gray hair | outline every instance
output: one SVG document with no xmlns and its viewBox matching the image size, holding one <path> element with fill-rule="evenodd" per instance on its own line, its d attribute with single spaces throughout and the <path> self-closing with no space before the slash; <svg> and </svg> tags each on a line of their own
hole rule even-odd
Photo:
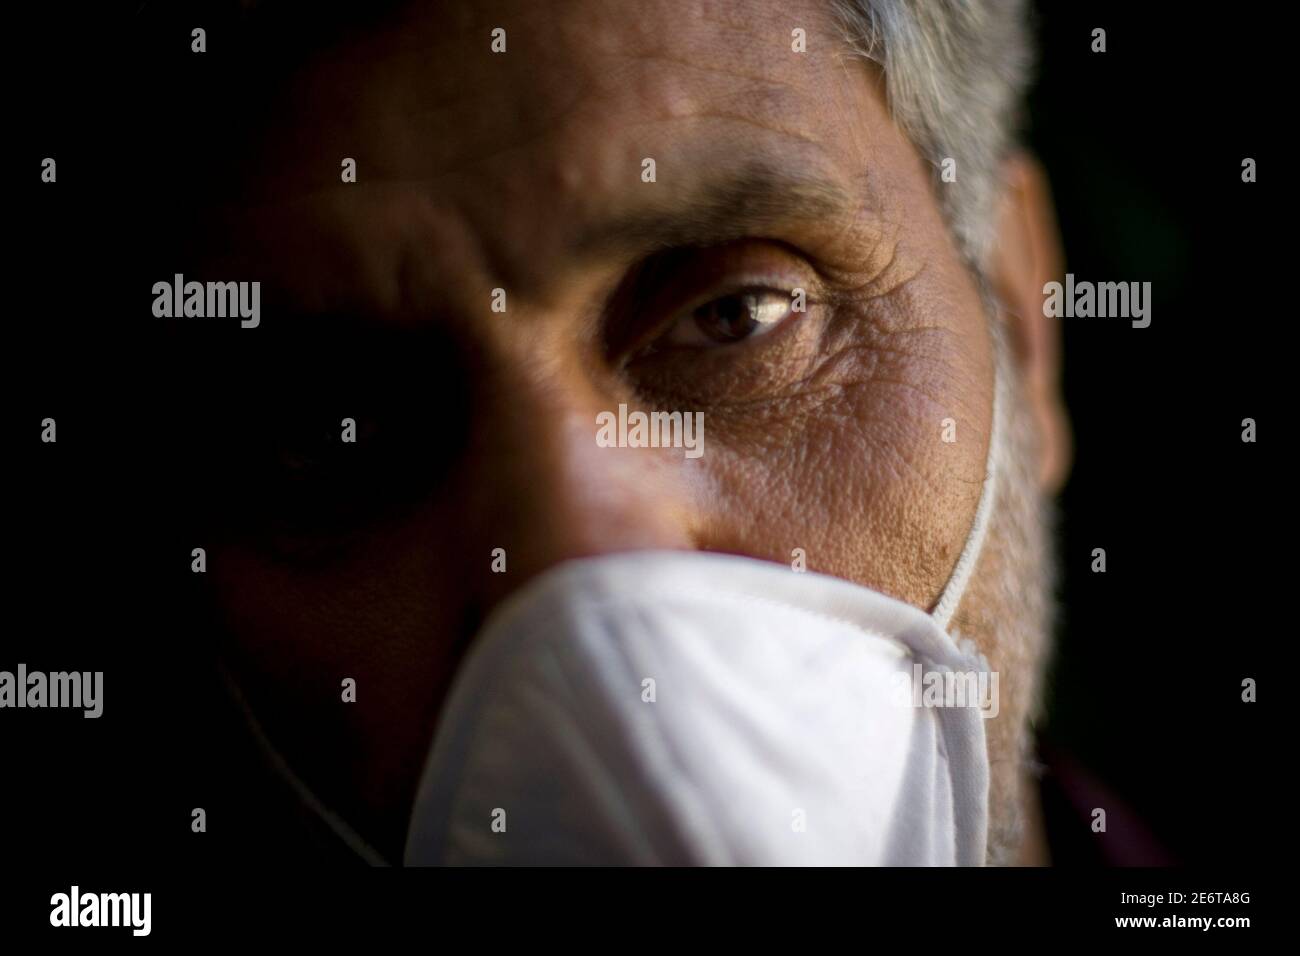
<svg viewBox="0 0 1300 956">
<path fill-rule="evenodd" d="M 941 209 L 964 257 L 977 270 L 983 265 L 991 245 L 995 207 L 1001 185 L 999 168 L 1017 133 L 1019 111 L 1033 62 L 1025 0 L 830 0 L 853 53 L 877 65 L 884 75 L 889 108 L 896 122 L 934 170 L 935 186 Z M 939 178 L 942 161 L 948 157 L 956 161 L 957 182 L 943 183 Z"/>
</svg>

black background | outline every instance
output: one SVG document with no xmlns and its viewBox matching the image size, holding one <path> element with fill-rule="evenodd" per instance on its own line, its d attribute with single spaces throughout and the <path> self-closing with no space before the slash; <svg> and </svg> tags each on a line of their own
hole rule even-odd
<svg viewBox="0 0 1300 956">
<path fill-rule="evenodd" d="M 1286 412 L 1277 393 L 1290 339 L 1291 242 L 1281 207 L 1288 174 L 1275 127 L 1288 110 L 1279 63 L 1283 29 L 1245 9 L 1220 8 L 1209 21 L 1176 4 L 1041 4 L 1041 57 L 1026 137 L 1049 171 L 1070 269 L 1080 280 L 1153 282 L 1152 325 L 1138 330 L 1123 321 L 1064 320 L 1064 385 L 1076 439 L 1074 470 L 1061 498 L 1062 608 L 1045 738 L 1078 761 L 1135 810 L 1172 859 L 1248 876 L 1278 853 L 1273 833 L 1289 825 L 1275 806 L 1288 751 L 1279 751 L 1282 648 L 1289 638 L 1286 536 L 1291 514 L 1277 485 Z M 141 83 L 184 90 L 198 57 L 147 55 L 156 36 L 135 27 L 133 4 L 82 9 L 57 3 L 9 13 L 7 317 L 3 364 L 8 515 L 7 621 L 0 636 L 0 668 L 104 670 L 105 716 L 84 721 L 79 712 L 8 710 L 0 714 L 0 780 L 5 870 L 23 873 L 45 922 L 48 893 L 95 874 L 112 887 L 161 884 L 169 873 L 258 875 L 259 857 L 224 853 L 222 834 L 191 835 L 189 808 L 238 801 L 243 781 L 223 776 L 229 766 L 205 710 L 211 688 L 200 679 L 208 621 L 194 619 L 185 522 L 196 495 L 219 499 L 224 490 L 193 470 L 186 422 L 236 399 L 242 378 L 226 340 L 176 344 L 150 325 L 148 290 L 175 227 L 144 200 L 150 182 L 184 182 L 184 159 L 198 151 L 221 164 L 235 119 L 227 112 L 187 112 L 179 94 L 165 114 L 138 109 Z M 39 183 L 40 159 L 58 157 L 58 185 Z M 58 444 L 39 443 L 39 422 L 58 420 Z M 1242 184 L 1241 160 L 1258 160 L 1260 183 Z M 1260 703 L 1239 700 L 1244 677 L 1259 681 Z M 1091 29 L 1107 29 L 1108 52 L 1090 53 Z M 1246 416 L 1259 422 L 1258 444 L 1239 440 Z M 1092 548 L 1106 548 L 1108 572 L 1090 572 Z M 164 30 L 179 50 L 188 50 L 188 29 Z"/>
<path fill-rule="evenodd" d="M 1031 142 L 1050 174 L 1069 269 L 1080 279 L 1152 281 L 1153 305 L 1150 328 L 1096 320 L 1063 320 L 1064 388 L 1077 442 L 1073 471 L 1062 497 L 1063 604 L 1049 731 L 1134 807 L 1175 859 L 1186 862 L 1267 860 L 1273 852 L 1268 834 L 1281 824 L 1271 806 L 1277 763 L 1268 687 L 1279 666 L 1286 507 L 1277 482 L 1277 441 L 1241 442 L 1241 419 L 1254 418 L 1263 437 L 1280 425 L 1277 375 L 1291 339 L 1281 295 L 1290 275 L 1279 180 L 1266 174 L 1252 186 L 1240 182 L 1243 157 L 1267 168 L 1282 104 L 1271 30 L 1278 25 L 1221 8 L 1210 21 L 1174 4 L 1040 4 L 1043 51 L 1039 83 L 1031 100 Z M 1241 704 L 1241 680 L 1249 676 L 1264 688 L 1257 705 Z M 1095 26 L 1107 28 L 1108 52 L 1093 55 L 1086 40 Z M 1106 549 L 1107 573 L 1091 573 L 1092 548 Z"/>
</svg>

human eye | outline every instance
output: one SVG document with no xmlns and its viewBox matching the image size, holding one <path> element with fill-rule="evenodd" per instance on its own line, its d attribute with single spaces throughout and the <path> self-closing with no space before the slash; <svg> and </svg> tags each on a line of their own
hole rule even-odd
<svg viewBox="0 0 1300 956">
<path fill-rule="evenodd" d="M 786 337 L 780 334 L 816 309 L 822 282 L 803 258 L 773 242 L 746 240 L 714 248 L 672 250 L 641 265 L 624 301 L 628 308 L 618 311 L 629 319 L 617 351 L 630 363 L 674 353 L 684 358 L 693 352 L 751 355 L 749 346 Z"/>
<path fill-rule="evenodd" d="M 677 317 L 652 346 L 659 348 L 713 348 L 740 343 L 766 335 L 777 329 L 793 315 L 793 296 L 789 291 L 752 287 L 713 298 Z"/>
</svg>

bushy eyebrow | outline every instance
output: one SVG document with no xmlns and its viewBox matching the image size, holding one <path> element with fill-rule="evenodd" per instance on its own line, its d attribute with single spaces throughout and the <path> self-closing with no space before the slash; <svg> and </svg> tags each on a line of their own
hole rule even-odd
<svg viewBox="0 0 1300 956">
<path fill-rule="evenodd" d="M 611 255 L 644 253 L 685 246 L 706 246 L 750 237 L 779 236 L 781 232 L 842 219 L 847 212 L 859 205 L 838 183 L 813 175 L 793 172 L 765 164 L 753 164 L 728 177 L 710 180 L 686 194 L 674 208 L 638 211 L 593 226 L 578 237 L 573 247 L 577 253 Z"/>
</svg>

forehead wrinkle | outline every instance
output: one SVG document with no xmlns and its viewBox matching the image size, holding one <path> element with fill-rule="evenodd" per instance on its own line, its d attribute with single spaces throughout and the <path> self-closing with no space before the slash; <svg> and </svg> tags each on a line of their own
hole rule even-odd
<svg viewBox="0 0 1300 956">
<path fill-rule="evenodd" d="M 856 205 L 853 196 L 834 180 L 803 172 L 793 173 L 770 161 L 751 162 L 733 174 L 708 180 L 679 197 L 676 207 L 637 210 L 596 225 L 574 238 L 574 252 L 614 254 L 686 246 L 715 244 L 801 224 L 812 224 L 842 217 Z"/>
<path fill-rule="evenodd" d="M 668 122 L 694 121 L 711 119 L 726 122 L 747 125 L 766 133 L 770 133 L 821 149 L 823 140 L 805 133 L 778 126 L 765 120 L 719 109 L 711 109 L 707 108 L 687 116 L 669 118 Z"/>
</svg>

